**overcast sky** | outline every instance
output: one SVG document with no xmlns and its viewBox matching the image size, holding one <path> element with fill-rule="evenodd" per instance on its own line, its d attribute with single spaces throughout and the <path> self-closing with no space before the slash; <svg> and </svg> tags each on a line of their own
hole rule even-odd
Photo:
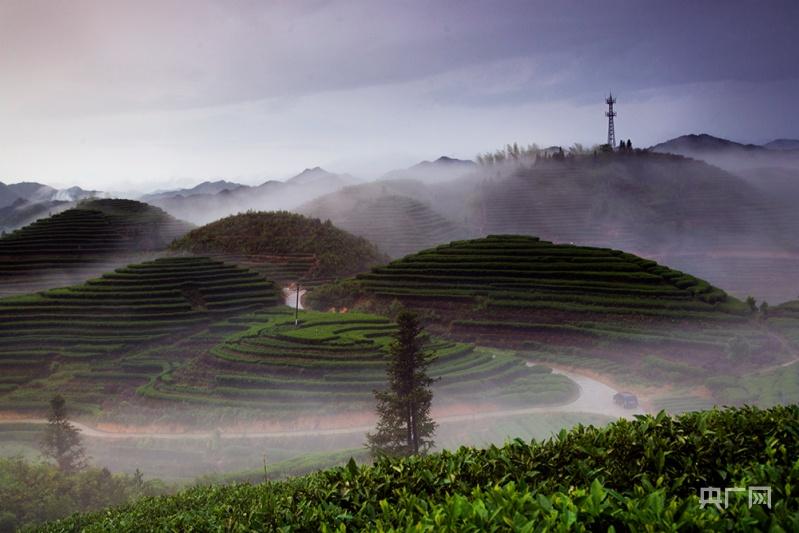
<svg viewBox="0 0 799 533">
<path fill-rule="evenodd" d="M 780 137 L 799 137 L 799 2 L 754 1 L 750 2 L 478 1 L 226 1 L 0 0 L 0 181 L 38 180 L 58 186 L 74 185 L 112 191 L 149 190 L 223 178 L 249 183 L 290 176 L 313 165 L 366 177 L 442 155 L 468 158 L 510 142 L 549 144 L 598 143 L 606 139 L 605 96 L 610 89 L 618 96 L 617 136 L 645 146 L 685 133 L 705 132 L 745 142 L 763 142 Z"/>
</svg>

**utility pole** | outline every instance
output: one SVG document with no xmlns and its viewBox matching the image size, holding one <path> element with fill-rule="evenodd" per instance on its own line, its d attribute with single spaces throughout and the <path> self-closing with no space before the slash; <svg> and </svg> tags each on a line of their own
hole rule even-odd
<svg viewBox="0 0 799 533">
<path fill-rule="evenodd" d="M 615 149 L 616 144 L 615 142 L 615 138 L 614 117 L 618 114 L 614 111 L 613 106 L 616 102 L 616 99 L 612 95 L 612 91 L 606 101 L 608 105 L 609 109 L 606 113 L 606 115 L 608 118 L 608 136 L 607 143 L 611 150 Z"/>
<path fill-rule="evenodd" d="M 298 312 L 299 308 L 300 292 L 300 284 L 298 280 L 295 287 L 296 293 L 295 315 L 295 327 L 299 326 L 298 325 Z"/>
</svg>

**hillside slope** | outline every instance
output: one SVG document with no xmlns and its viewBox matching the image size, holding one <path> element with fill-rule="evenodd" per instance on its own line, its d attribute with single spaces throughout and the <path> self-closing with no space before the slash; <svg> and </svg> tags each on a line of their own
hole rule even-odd
<svg viewBox="0 0 799 533">
<path fill-rule="evenodd" d="M 271 483 L 197 487 L 173 496 L 146 499 L 112 510 L 76 516 L 46 526 L 43 531 L 155 531 L 167 526 L 175 530 L 275 530 L 285 527 L 308 531 L 345 530 L 484 531 L 518 530 L 522 531 L 569 530 L 583 528 L 590 530 L 738 530 L 743 523 L 757 530 L 797 530 L 799 508 L 795 495 L 799 474 L 796 462 L 799 444 L 795 429 L 799 423 L 799 407 L 790 406 L 761 411 L 752 408 L 687 414 L 676 418 L 661 415 L 615 422 L 603 429 L 581 426 L 542 443 L 511 441 L 500 448 L 478 449 L 461 447 L 458 451 L 399 460 L 381 459 L 371 466 L 359 467 L 354 463 L 295 480 Z M 727 509 L 701 504 L 699 487 L 742 487 L 771 486 L 771 506 L 748 505 L 746 495 L 731 498 Z"/>
<path fill-rule="evenodd" d="M 283 211 L 279 212 L 250 212 L 227 217 L 192 231 L 172 244 L 171 250 L 219 256 L 260 270 L 275 281 L 312 281 L 322 278 L 342 277 L 365 271 L 384 260 L 384 256 L 367 240 L 348 233 L 327 222 Z"/>
<path fill-rule="evenodd" d="M 342 284 L 319 287 L 306 300 L 318 309 L 338 306 L 385 309 L 394 299 L 429 316 L 434 328 L 463 340 L 561 354 L 576 350 L 583 355 L 635 365 L 661 364 L 646 357 L 653 356 L 688 364 L 679 368 L 680 372 L 693 373 L 696 378 L 724 367 L 755 366 L 785 355 L 785 351 L 750 321 L 747 306 L 705 281 L 619 250 L 555 244 L 525 236 L 500 235 L 476 240 L 458 241 L 408 256 Z M 730 365 L 726 347 L 734 337 L 743 335 L 751 346 L 751 358 Z"/>
<path fill-rule="evenodd" d="M 335 193 L 321 197 L 298 208 L 299 212 L 331 221 L 338 226 L 352 233 L 368 239 L 392 257 L 399 257 L 428 247 L 468 236 L 468 230 L 463 226 L 449 220 L 430 206 L 429 200 L 424 199 L 433 196 L 433 191 L 421 183 L 411 180 L 386 180 L 343 189 Z"/>
<path fill-rule="evenodd" d="M 104 199 L 83 201 L 75 207 L 35 222 L 0 238 L 0 295 L 20 294 L 74 283 L 131 261 L 135 256 L 164 250 L 170 242 L 190 230 L 190 225 L 175 219 L 157 208 L 131 200 Z"/>
<path fill-rule="evenodd" d="M 315 166 L 285 181 L 269 180 L 257 186 L 251 186 L 230 184 L 218 192 L 214 192 L 214 185 L 219 186 L 219 182 L 197 186 L 193 189 L 162 194 L 151 198 L 152 203 L 177 217 L 198 224 L 205 224 L 223 217 L 250 210 L 263 211 L 292 210 L 303 203 L 318 197 L 338 190 L 343 187 L 358 183 L 357 179 L 347 174 L 336 174 Z"/>
<path fill-rule="evenodd" d="M 125 267 L 81 285 L 34 294 L 0 299 L 0 410 L 43 409 L 50 394 L 59 393 L 75 400 L 82 410 L 95 410 L 106 403 L 119 404 L 120 394 L 139 386 L 170 368 L 170 361 L 182 359 L 171 344 L 201 331 L 231 315 L 237 315 L 278 304 L 278 294 L 274 285 L 253 271 L 201 257 L 163 259 Z M 167 349 L 169 357 L 148 356 L 149 351 L 159 348 Z"/>
</svg>

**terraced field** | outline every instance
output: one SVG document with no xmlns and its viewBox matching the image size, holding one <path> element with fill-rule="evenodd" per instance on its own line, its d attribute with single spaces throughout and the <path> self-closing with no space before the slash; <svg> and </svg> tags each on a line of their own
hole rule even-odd
<svg viewBox="0 0 799 533">
<path fill-rule="evenodd" d="M 205 330 L 228 317 L 275 305 L 279 301 L 276 287 L 256 273 L 246 269 L 201 257 L 162 259 L 126 267 L 80 285 L 37 294 L 0 299 L 0 409 L 40 408 L 49 388 L 76 399 L 84 407 L 101 405 L 107 397 L 106 392 L 122 391 L 141 384 L 165 371 L 176 357 L 148 357 L 146 349 L 169 349 L 175 341 Z"/>
<path fill-rule="evenodd" d="M 340 305 L 383 308 L 395 299 L 410 307 L 422 309 L 439 325 L 436 331 L 481 344 L 526 348 L 526 343 L 537 343 L 551 353 L 568 346 L 590 351 L 617 361 L 655 356 L 667 361 L 678 360 L 707 371 L 728 361 L 729 342 L 740 337 L 748 343 L 752 357 L 734 363 L 752 368 L 789 357 L 786 348 L 765 332 L 743 303 L 702 280 L 642 258 L 616 250 L 554 244 L 534 237 L 498 235 L 470 241 L 458 241 L 420 252 L 358 276 L 346 289 L 358 297 Z M 319 301 L 330 307 L 329 297 L 336 294 L 337 285 L 321 287 L 305 299 L 312 306 Z M 661 370 L 680 374 L 684 368 Z"/>
<path fill-rule="evenodd" d="M 233 334 L 194 364 L 182 367 L 150 384 L 146 391 L 147 397 L 202 404 L 257 408 L 282 416 L 289 414 L 372 410 L 374 388 L 383 388 L 385 380 L 385 348 L 396 327 L 387 319 L 373 315 L 354 313 L 340 314 L 304 312 L 299 326 L 295 328 L 293 315 L 283 307 L 258 315 L 264 321 L 244 332 Z M 436 385 L 436 401 L 443 404 L 466 401 L 472 404 L 483 402 L 506 405 L 561 403 L 576 394 L 573 383 L 562 376 L 550 374 L 544 369 L 531 369 L 513 355 L 438 339 L 429 346 L 439 357 L 431 368 L 431 374 L 441 379 Z"/>
<path fill-rule="evenodd" d="M 409 197 L 397 195 L 386 195 L 355 202 L 351 209 L 342 209 L 339 203 L 332 201 L 345 193 L 341 192 L 327 200 L 319 200 L 308 205 L 304 212 L 326 219 L 332 220 L 334 224 L 354 234 L 365 238 L 393 257 L 400 257 L 437 244 L 464 237 L 467 231 L 443 217 L 427 205 Z"/>
<path fill-rule="evenodd" d="M 272 280 L 281 285 L 286 285 L 300 281 L 306 286 L 315 286 L 332 280 L 332 278 L 323 278 L 314 274 L 318 267 L 318 258 L 312 254 L 281 254 L 277 255 L 259 254 L 244 255 L 240 254 L 213 254 L 214 258 L 237 264 L 258 272 L 268 279 Z"/>
<path fill-rule="evenodd" d="M 174 218 L 159 209 L 143 203 L 127 200 L 104 199 L 81 202 L 77 207 L 40 220 L 0 238 L 0 296 L 25 293 L 73 284 L 139 258 L 150 256 L 153 252 L 165 249 L 172 240 L 190 230 L 190 225 Z"/>
</svg>

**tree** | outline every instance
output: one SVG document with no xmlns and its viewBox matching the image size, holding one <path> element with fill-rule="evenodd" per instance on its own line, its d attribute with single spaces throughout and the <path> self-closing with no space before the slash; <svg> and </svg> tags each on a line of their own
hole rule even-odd
<svg viewBox="0 0 799 533">
<path fill-rule="evenodd" d="M 66 401 L 62 396 L 56 395 L 50 401 L 51 412 L 48 417 L 48 423 L 40 446 L 42 454 L 55 460 L 60 470 L 69 473 L 79 471 L 86 467 L 86 461 L 85 450 L 82 444 L 79 430 L 68 421 L 66 413 Z"/>
<path fill-rule="evenodd" d="M 755 313 L 757 310 L 757 303 L 756 299 L 752 296 L 751 295 L 746 297 L 746 304 L 747 304 L 750 310 L 750 312 Z"/>
<path fill-rule="evenodd" d="M 425 453 L 434 444 L 432 439 L 436 426 L 429 413 L 433 396 L 431 385 L 436 381 L 427 375 L 427 369 L 434 359 L 434 354 L 425 350 L 428 339 L 416 315 L 409 311 L 402 311 L 397 317 L 398 331 L 394 334 L 392 342 L 389 346 L 389 360 L 387 368 L 388 390 L 374 391 L 377 404 L 376 408 L 379 418 L 375 433 L 367 435 L 367 445 L 374 455 L 407 455 Z"/>
<path fill-rule="evenodd" d="M 763 301 L 760 306 L 760 310 L 762 317 L 764 320 L 768 319 L 769 315 L 769 306 L 768 302 L 764 301 Z"/>
<path fill-rule="evenodd" d="M 632 144 L 630 139 L 628 139 L 626 145 L 626 150 L 628 151 L 632 151 Z"/>
</svg>

